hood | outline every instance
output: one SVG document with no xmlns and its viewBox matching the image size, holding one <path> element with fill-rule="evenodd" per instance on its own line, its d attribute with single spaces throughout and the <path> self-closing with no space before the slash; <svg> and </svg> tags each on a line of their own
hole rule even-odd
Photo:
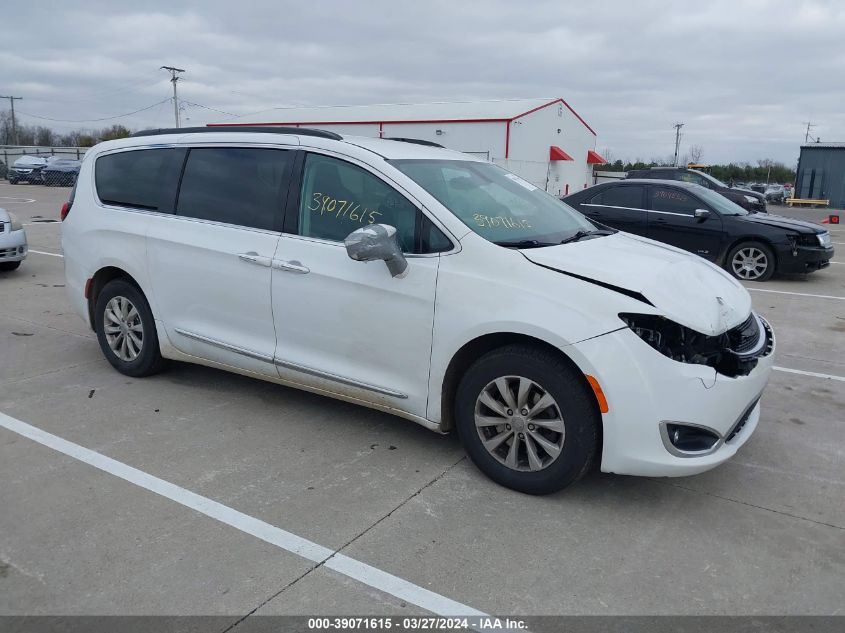
<svg viewBox="0 0 845 633">
<path fill-rule="evenodd" d="M 756 224 L 766 225 L 786 229 L 790 229 L 802 233 L 823 233 L 828 230 L 821 225 L 806 221 L 787 217 L 769 214 L 750 214 L 746 216 L 739 216 L 744 221 L 752 222 Z"/>
<path fill-rule="evenodd" d="M 620 232 L 612 235 L 557 246 L 521 250 L 522 254 L 533 263 L 606 286 L 614 286 L 630 293 L 639 293 L 667 318 L 703 334 L 716 335 L 740 324 L 747 318 L 751 308 L 751 298 L 745 288 L 725 272 L 701 258 L 681 250 L 643 238 Z"/>
<path fill-rule="evenodd" d="M 47 165 L 44 169 L 44 171 L 59 172 L 80 172 L 81 162 L 72 161 L 74 162 L 55 162 Z"/>
<path fill-rule="evenodd" d="M 735 187 L 730 187 L 729 191 L 735 194 L 745 195 L 747 196 L 756 198 L 758 201 L 763 202 L 766 200 L 764 195 L 753 190 Z"/>
<path fill-rule="evenodd" d="M 46 158 L 27 156 L 23 156 L 15 161 L 13 167 L 30 168 L 42 167 L 47 164 Z"/>
</svg>

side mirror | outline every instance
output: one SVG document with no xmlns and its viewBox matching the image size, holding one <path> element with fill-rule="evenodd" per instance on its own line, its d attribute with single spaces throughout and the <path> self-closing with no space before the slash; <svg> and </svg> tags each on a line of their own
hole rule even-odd
<svg viewBox="0 0 845 633">
<path fill-rule="evenodd" d="M 711 211 L 704 209 L 696 209 L 694 212 L 694 216 L 700 223 L 711 217 Z"/>
<path fill-rule="evenodd" d="M 374 224 L 357 229 L 349 234 L 344 241 L 348 256 L 355 261 L 371 261 L 384 260 L 392 277 L 402 278 L 407 274 L 408 264 L 402 252 L 398 239 L 396 227 L 384 224 Z"/>
</svg>

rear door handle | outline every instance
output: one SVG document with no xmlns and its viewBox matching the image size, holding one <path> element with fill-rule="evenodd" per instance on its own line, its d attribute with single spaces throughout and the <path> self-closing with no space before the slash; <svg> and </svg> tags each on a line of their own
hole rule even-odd
<svg viewBox="0 0 845 633">
<path fill-rule="evenodd" d="M 300 274 L 306 274 L 310 272 L 309 268 L 303 265 L 299 261 L 295 260 L 287 261 L 274 259 L 272 262 L 272 267 L 279 270 Z"/>
<path fill-rule="evenodd" d="M 238 254 L 239 259 L 245 262 L 254 264 L 266 267 L 270 267 L 272 263 L 271 257 L 260 256 L 257 252 L 251 251 L 250 252 Z"/>
</svg>

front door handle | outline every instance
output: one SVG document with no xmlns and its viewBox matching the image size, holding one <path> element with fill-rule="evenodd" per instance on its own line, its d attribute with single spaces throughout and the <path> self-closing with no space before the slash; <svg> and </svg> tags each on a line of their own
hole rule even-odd
<svg viewBox="0 0 845 633">
<path fill-rule="evenodd" d="M 254 264 L 266 267 L 270 267 L 272 262 L 271 258 L 258 255 L 259 254 L 251 250 L 250 252 L 238 254 L 238 258 L 243 261 Z"/>
<path fill-rule="evenodd" d="M 303 265 L 297 260 L 286 261 L 274 259 L 272 262 L 272 267 L 279 270 L 300 274 L 306 274 L 310 272 L 309 268 Z"/>
</svg>

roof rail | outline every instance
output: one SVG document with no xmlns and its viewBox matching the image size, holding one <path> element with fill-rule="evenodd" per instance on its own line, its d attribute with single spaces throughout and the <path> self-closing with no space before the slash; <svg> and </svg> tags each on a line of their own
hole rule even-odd
<svg viewBox="0 0 845 633">
<path fill-rule="evenodd" d="M 385 140 L 391 140 L 399 142 L 403 142 L 433 147 L 442 148 L 446 149 L 442 145 L 435 142 L 426 140 L 410 138 L 402 137 L 384 137 Z"/>
<path fill-rule="evenodd" d="M 318 137 L 336 140 L 342 140 L 343 137 L 336 133 L 324 130 L 305 128 L 273 126 L 217 125 L 205 127 L 169 128 L 146 130 L 133 133 L 129 137 L 139 137 L 169 134 L 205 133 L 228 132 L 269 133 L 306 136 Z"/>
</svg>

